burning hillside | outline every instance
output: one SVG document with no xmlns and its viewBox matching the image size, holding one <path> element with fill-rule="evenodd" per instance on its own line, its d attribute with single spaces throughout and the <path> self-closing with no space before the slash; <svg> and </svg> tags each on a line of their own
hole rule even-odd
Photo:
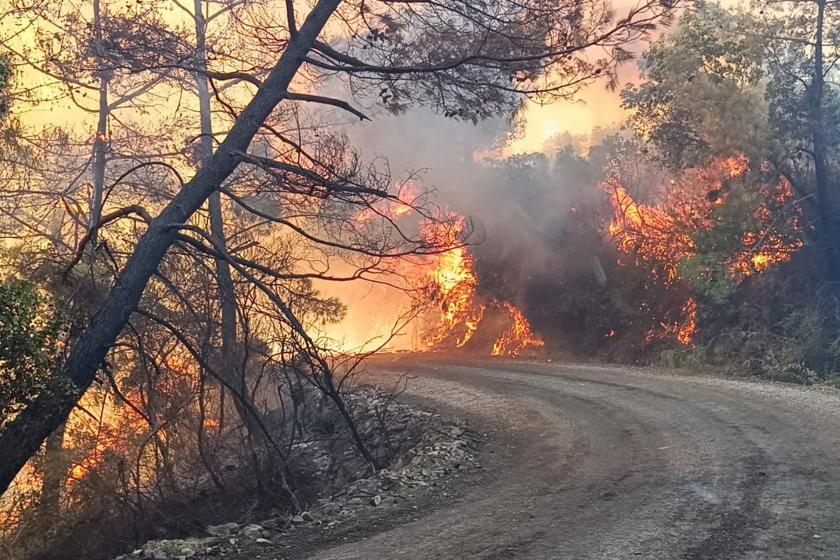
<svg viewBox="0 0 840 560">
<path fill-rule="evenodd" d="M 534 330 L 522 310 L 511 298 L 482 294 L 482 280 L 476 269 L 471 220 L 455 211 L 423 211 L 418 203 L 427 193 L 419 183 L 407 182 L 396 189 L 395 199 L 362 210 L 353 216 L 354 229 L 381 228 L 383 220 L 389 222 L 405 236 L 415 236 L 423 241 L 424 254 L 404 256 L 373 282 L 361 283 L 320 284 L 319 289 L 347 304 L 348 314 L 335 323 L 313 325 L 312 330 L 322 346 L 343 354 L 358 354 L 376 349 L 419 352 L 448 350 L 495 356 L 517 356 L 536 352 L 544 346 L 543 340 Z"/>
<path fill-rule="evenodd" d="M 621 252 L 638 260 L 660 265 L 654 274 L 662 274 L 662 280 L 669 282 L 677 279 L 680 262 L 697 254 L 696 236 L 699 231 L 709 230 L 720 222 L 719 209 L 725 205 L 734 186 L 733 181 L 743 178 L 750 171 L 746 156 L 739 154 L 729 158 L 715 161 L 706 168 L 692 171 L 679 181 L 674 181 L 665 188 L 662 203 L 652 206 L 637 203 L 617 179 L 611 178 L 604 183 L 613 207 L 614 215 L 608 229 Z M 741 235 L 741 250 L 729 255 L 726 265 L 732 277 L 749 276 L 789 259 L 802 245 L 801 241 L 791 241 L 783 238 L 775 227 L 779 219 L 785 217 L 781 210 L 792 201 L 792 191 L 788 180 L 781 178 L 774 184 L 762 184 L 760 194 L 765 201 L 753 211 L 754 229 Z M 797 216 L 791 215 L 789 219 L 797 222 Z"/>
<path fill-rule="evenodd" d="M 411 333 L 396 341 L 392 348 L 419 351 L 450 350 L 497 356 L 519 356 L 541 352 L 547 341 L 554 350 L 610 352 L 604 348 L 618 348 L 625 355 L 642 355 L 670 345 L 690 347 L 698 343 L 705 308 L 725 299 L 745 281 L 788 261 L 802 248 L 801 217 L 790 183 L 765 165 L 752 164 L 745 155 L 737 153 L 679 173 L 652 173 L 641 178 L 624 176 L 622 166 L 612 169 L 595 166 L 583 157 L 564 156 L 568 161 L 558 160 L 556 174 L 541 173 L 538 161 L 498 162 L 483 186 L 488 196 L 481 198 L 474 192 L 444 200 L 464 214 L 447 211 L 437 220 L 426 219 L 416 227 L 427 246 L 445 248 L 441 252 L 411 259 L 400 265 L 400 275 L 410 279 L 415 302 L 419 298 L 422 311 L 403 330 Z M 378 213 L 401 223 L 417 223 L 418 215 L 413 209 L 382 207 Z M 374 310 L 353 303 L 373 317 L 399 305 L 377 296 Z M 374 215 L 369 210 L 355 218 L 357 223 L 366 226 Z M 482 230 L 481 240 L 470 237 L 473 218 Z M 580 185 L 570 184 L 570 172 L 580 176 Z M 412 198 L 422 189 L 414 185 Z"/>
<path fill-rule="evenodd" d="M 713 368 L 803 383 L 840 378 L 840 75 L 835 44 L 839 4 L 755 2 L 729 9 L 712 3 L 645 2 L 613 5 L 610 0 L 475 2 L 285 2 L 121 2 L 78 0 L 71 2 L 6 2 L 0 53 L 0 367 L 0 558 L 104 558 L 149 536 L 198 531 L 223 514 L 249 524 L 264 505 L 280 530 L 318 496 L 350 496 L 349 481 L 407 464 L 429 444 L 394 406 L 411 370 L 387 394 L 357 389 L 368 357 L 379 351 L 441 352 L 427 361 L 443 363 L 455 353 Z M 638 55 L 638 72 L 623 66 Z"/>
</svg>

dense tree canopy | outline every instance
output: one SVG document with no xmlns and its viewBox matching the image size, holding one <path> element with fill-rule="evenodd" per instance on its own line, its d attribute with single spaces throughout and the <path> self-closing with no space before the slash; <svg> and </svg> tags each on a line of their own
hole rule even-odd
<svg viewBox="0 0 840 560">
<path fill-rule="evenodd" d="M 51 385 L 55 378 L 55 372 L 60 366 L 64 355 L 71 322 L 65 314 L 57 310 L 47 295 L 41 293 L 32 285 L 18 280 L 9 280 L 0 285 L 0 362 L 3 372 L 0 383 L 0 426 L 12 418 L 43 392 L 61 390 Z"/>
</svg>

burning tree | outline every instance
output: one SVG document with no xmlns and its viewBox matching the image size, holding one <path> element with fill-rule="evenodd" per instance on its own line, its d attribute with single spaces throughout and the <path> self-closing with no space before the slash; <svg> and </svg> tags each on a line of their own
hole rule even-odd
<svg viewBox="0 0 840 560">
<path fill-rule="evenodd" d="M 788 208 L 794 197 L 789 183 L 782 177 L 768 173 L 767 168 L 751 171 L 746 156 L 738 154 L 725 159 L 713 160 L 707 168 L 687 170 L 661 187 L 659 201 L 654 205 L 638 204 L 615 177 L 605 183 L 613 208 L 614 215 L 608 230 L 622 254 L 648 269 L 654 281 L 668 287 L 680 281 L 687 282 L 704 301 L 723 302 L 744 279 L 790 259 L 803 245 L 799 227 L 800 213 Z M 681 344 L 690 345 L 697 330 L 697 301 L 691 295 L 680 308 L 684 318 L 676 324 L 663 323 L 663 336 L 674 335 Z"/>
<path fill-rule="evenodd" d="M 424 235 L 430 243 L 454 247 L 431 259 L 426 288 L 433 308 L 439 309 L 439 313 L 433 312 L 430 326 L 424 337 L 423 343 L 431 349 L 472 348 L 482 346 L 482 339 L 493 339 L 488 353 L 493 356 L 517 356 L 527 350 L 541 348 L 544 344 L 543 340 L 533 332 L 531 325 L 520 310 L 510 302 L 493 298 L 486 300 L 478 295 L 480 280 L 476 272 L 474 258 L 465 246 L 457 246 L 457 242 L 466 226 L 464 218 L 456 215 L 453 227 L 442 227 L 437 224 L 425 228 Z"/>
<path fill-rule="evenodd" d="M 641 222 L 628 228 L 614 225 L 625 248 L 652 257 L 659 252 L 661 266 L 686 284 L 682 301 L 694 295 L 701 343 L 712 346 L 700 350 L 717 364 L 729 356 L 745 370 L 807 380 L 813 371 L 834 368 L 836 299 L 834 285 L 832 218 L 824 215 L 837 188 L 828 186 L 820 170 L 836 159 L 837 150 L 824 142 L 829 126 L 826 116 L 837 108 L 829 102 L 835 94 L 824 78 L 834 70 L 816 70 L 824 57 L 834 57 L 836 43 L 822 30 L 833 14 L 818 3 L 800 3 L 791 12 L 777 13 L 777 6 L 764 6 L 762 19 L 748 12 L 709 6 L 684 16 L 674 33 L 656 42 L 645 56 L 641 83 L 623 91 L 625 106 L 631 110 L 630 121 L 649 158 L 673 175 L 674 185 L 660 184 L 658 196 L 641 199 L 629 188 L 630 198 L 621 203 L 615 195 L 613 204 L 647 216 L 649 222 L 662 224 L 666 236 Z M 648 248 L 635 241 L 637 232 L 651 244 Z M 789 309 L 787 317 L 779 317 L 772 309 Z"/>
</svg>

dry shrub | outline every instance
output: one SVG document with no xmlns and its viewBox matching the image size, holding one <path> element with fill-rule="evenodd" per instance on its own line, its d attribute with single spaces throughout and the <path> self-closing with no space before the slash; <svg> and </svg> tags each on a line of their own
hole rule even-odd
<svg viewBox="0 0 840 560">
<path fill-rule="evenodd" d="M 703 310 L 707 317 L 697 348 L 671 357 L 675 365 L 699 365 L 712 366 L 735 374 L 760 376 L 781 381 L 809 384 L 834 375 L 840 370 L 840 300 L 837 287 L 826 281 L 815 255 L 804 249 L 790 261 L 742 283 L 727 300 Z"/>
<path fill-rule="evenodd" d="M 277 407 L 261 416 L 270 436 L 249 437 L 242 427 L 232 422 L 222 430 L 202 425 L 198 408 L 187 408 L 167 427 L 165 440 L 154 442 L 149 431 L 121 442 L 120 452 L 102 445 L 103 430 L 68 429 L 64 460 L 70 471 L 61 499 L 60 509 L 51 513 L 42 508 L 43 451 L 26 469 L 17 488 L 4 499 L 4 516 L 0 518 L 0 556 L 18 560 L 64 560 L 109 557 L 133 548 L 150 539 L 202 535 L 204 526 L 232 520 L 253 520 L 282 511 L 295 510 L 319 494 L 337 492 L 342 486 L 371 472 L 353 442 L 346 421 L 333 402 L 297 372 L 273 379 Z M 348 380 L 341 394 L 358 430 L 378 464 L 385 465 L 416 443 L 418 431 L 411 426 L 413 419 L 395 399 L 396 394 L 351 385 Z M 94 464 L 90 462 L 91 450 L 104 449 Z M 204 440 L 199 446 L 198 434 L 202 432 Z"/>
</svg>

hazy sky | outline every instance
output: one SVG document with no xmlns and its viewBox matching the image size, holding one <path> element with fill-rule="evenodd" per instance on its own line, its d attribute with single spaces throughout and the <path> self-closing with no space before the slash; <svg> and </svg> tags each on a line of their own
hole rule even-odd
<svg viewBox="0 0 840 560">
<path fill-rule="evenodd" d="M 547 140 L 559 133 L 586 134 L 595 127 L 607 127 L 622 119 L 618 93 L 607 91 L 602 80 L 585 87 L 573 101 L 557 101 L 543 106 L 529 101 L 523 114 L 525 126 L 520 136 L 510 142 L 506 153 L 518 153 L 540 151 Z M 36 107 L 26 107 L 27 113 L 21 116 L 24 123 L 35 126 L 52 125 L 92 128 L 95 120 L 93 115 L 86 115 L 66 99 Z M 622 66 L 619 73 L 622 83 L 637 77 L 636 65 L 632 62 Z M 613 5 L 620 16 L 636 3 L 632 0 L 617 0 Z M 29 84 L 38 78 L 30 71 L 24 70 L 19 78 Z M 174 17 L 184 17 L 175 9 L 170 15 Z M 643 50 L 643 45 L 634 49 L 637 53 Z M 465 122 L 464 127 L 473 126 Z"/>
<path fill-rule="evenodd" d="M 559 101 L 545 105 L 539 105 L 530 101 L 526 106 L 524 114 L 525 124 L 524 134 L 510 143 L 507 152 L 513 154 L 541 151 L 546 141 L 557 133 L 587 134 L 594 128 L 607 128 L 621 121 L 625 112 L 621 109 L 619 91 L 607 91 L 604 81 L 597 81 L 586 87 L 572 101 Z M 635 63 L 631 62 L 623 66 L 619 72 L 623 84 L 634 79 L 638 76 Z"/>
</svg>

